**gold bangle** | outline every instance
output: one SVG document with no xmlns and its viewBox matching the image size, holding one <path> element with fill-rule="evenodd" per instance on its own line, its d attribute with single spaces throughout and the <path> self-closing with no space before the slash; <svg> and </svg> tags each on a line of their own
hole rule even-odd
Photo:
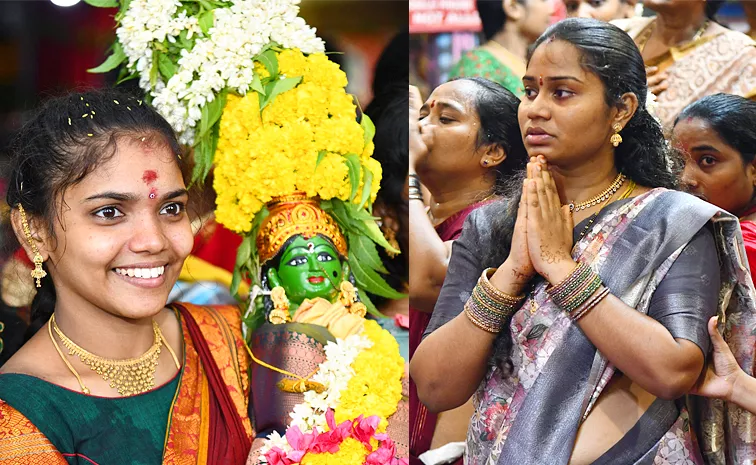
<svg viewBox="0 0 756 465">
<path fill-rule="evenodd" d="M 489 279 L 497 269 L 495 268 L 488 268 L 484 270 L 479 279 L 479 283 L 483 291 L 491 298 L 504 304 L 515 306 L 523 299 L 526 298 L 524 294 L 517 296 L 513 296 L 502 291 L 497 288 L 491 283 Z"/>
</svg>

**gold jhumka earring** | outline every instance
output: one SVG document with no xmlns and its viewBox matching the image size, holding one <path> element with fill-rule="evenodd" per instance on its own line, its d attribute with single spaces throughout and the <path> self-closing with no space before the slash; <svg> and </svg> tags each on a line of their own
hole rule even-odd
<svg viewBox="0 0 756 465">
<path fill-rule="evenodd" d="M 612 136 L 611 135 L 610 141 L 614 147 L 618 147 L 618 146 L 622 141 L 623 140 L 620 134 L 618 133 L 622 130 L 622 126 L 618 123 L 615 123 L 612 127 L 615 132 Z"/>
<path fill-rule="evenodd" d="M 41 279 L 47 276 L 47 272 L 42 267 L 44 260 L 33 240 L 25 211 L 22 205 L 19 202 L 18 207 L 20 213 L 23 231 L 34 254 L 33 260 L 35 267 L 33 271 L 31 271 L 31 277 L 36 280 L 36 287 L 41 288 Z"/>
</svg>

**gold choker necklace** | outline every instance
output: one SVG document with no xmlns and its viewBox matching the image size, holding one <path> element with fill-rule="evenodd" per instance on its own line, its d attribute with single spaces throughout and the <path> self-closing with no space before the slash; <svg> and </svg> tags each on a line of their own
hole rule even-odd
<svg viewBox="0 0 756 465">
<path fill-rule="evenodd" d="M 608 188 L 596 196 L 584 202 L 577 203 L 571 202 L 569 203 L 570 211 L 574 212 L 586 209 L 609 200 L 619 189 L 625 181 L 626 177 L 625 175 L 620 173 Z"/>
<path fill-rule="evenodd" d="M 52 341 L 59 354 L 69 369 L 76 377 L 84 394 L 90 394 L 89 389 L 85 387 L 79 375 L 63 354 L 53 336 L 53 329 L 68 351 L 69 355 L 76 355 L 80 360 L 104 379 L 109 382 L 110 387 L 116 389 L 121 396 L 128 396 L 143 393 L 155 387 L 155 374 L 162 345 L 164 344 L 173 357 L 176 367 L 181 368 L 177 357 L 166 341 L 157 323 L 153 320 L 154 343 L 141 357 L 122 360 L 108 359 L 92 354 L 79 346 L 62 333 L 55 321 L 54 313 L 49 320 L 48 329 Z"/>
</svg>

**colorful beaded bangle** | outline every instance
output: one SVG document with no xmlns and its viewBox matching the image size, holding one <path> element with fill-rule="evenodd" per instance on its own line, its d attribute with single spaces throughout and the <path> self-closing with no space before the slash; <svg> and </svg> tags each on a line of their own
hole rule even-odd
<svg viewBox="0 0 756 465">
<path fill-rule="evenodd" d="M 499 333 L 507 319 L 515 310 L 525 296 L 512 296 L 497 289 L 489 282 L 488 275 L 493 269 L 488 269 L 483 272 L 464 307 L 466 315 L 475 326 L 488 332 L 495 333 Z"/>
<path fill-rule="evenodd" d="M 496 334 L 499 333 L 506 319 L 502 317 L 497 317 L 493 314 L 477 306 L 472 300 L 468 300 L 464 307 L 465 313 L 470 321 L 476 326 L 485 331 Z"/>
<path fill-rule="evenodd" d="M 570 318 L 574 323 L 583 317 L 591 310 L 596 306 L 610 293 L 610 288 L 605 287 L 596 293 L 587 301 L 577 309 L 570 313 Z"/>
<path fill-rule="evenodd" d="M 561 300 L 577 290 L 582 285 L 583 285 L 592 272 L 591 268 L 584 263 L 580 262 L 576 266 L 572 271 L 569 276 L 556 285 L 547 289 L 548 294 L 554 299 Z"/>
<path fill-rule="evenodd" d="M 597 274 L 593 273 L 586 281 L 584 286 L 582 286 L 573 293 L 567 296 L 562 301 L 557 301 L 562 308 L 569 313 L 580 307 L 584 303 L 601 287 L 602 283 L 600 278 Z"/>
<path fill-rule="evenodd" d="M 570 313 L 579 308 L 601 287 L 602 283 L 600 277 L 586 264 L 580 262 L 565 280 L 546 290 L 555 303 L 566 312 Z"/>
</svg>

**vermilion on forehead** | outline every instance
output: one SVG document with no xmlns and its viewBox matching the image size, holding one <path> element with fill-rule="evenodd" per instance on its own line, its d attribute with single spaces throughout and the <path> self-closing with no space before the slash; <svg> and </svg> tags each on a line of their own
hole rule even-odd
<svg viewBox="0 0 756 465">
<path fill-rule="evenodd" d="M 142 180 L 145 184 L 149 185 L 156 181 L 159 177 L 157 172 L 153 170 L 147 170 L 143 172 Z"/>
</svg>

